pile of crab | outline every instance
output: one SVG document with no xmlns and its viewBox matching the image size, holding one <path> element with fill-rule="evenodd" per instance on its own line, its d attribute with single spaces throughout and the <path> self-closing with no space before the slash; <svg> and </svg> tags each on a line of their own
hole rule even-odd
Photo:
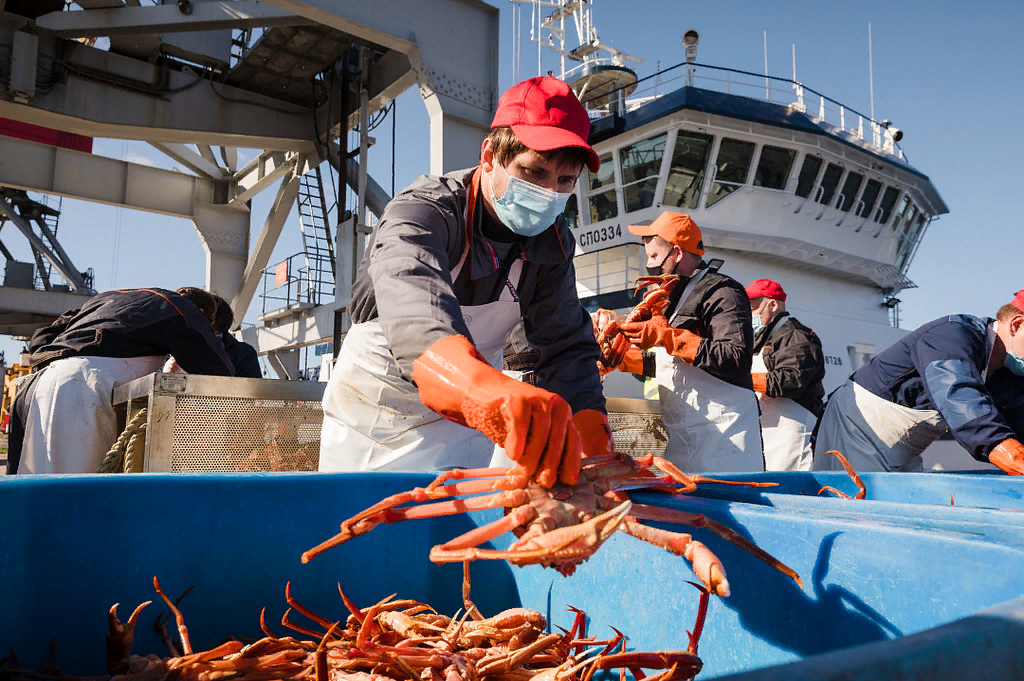
<svg viewBox="0 0 1024 681">
<path fill-rule="evenodd" d="M 647 681 L 672 681 L 693 678 L 703 667 L 696 651 L 708 605 L 709 594 L 702 588 L 697 618 L 687 650 L 652 652 L 626 651 L 626 637 L 618 631 L 608 640 L 586 637 L 586 614 L 572 607 L 576 617 L 571 629 L 547 634 L 545 617 L 536 610 L 512 608 L 485 619 L 469 599 L 468 563 L 463 588 L 466 610 L 452 618 L 441 614 L 425 603 L 388 597 L 368 607 L 359 608 L 337 587 L 348 616 L 333 622 L 296 601 L 286 585 L 286 600 L 290 607 L 280 621 L 290 632 L 282 636 L 271 630 L 261 612 L 260 625 L 265 636 L 255 641 L 228 640 L 209 650 L 194 652 L 178 601 L 169 600 L 154 577 L 154 587 L 173 613 L 177 626 L 178 642 L 167 633 L 166 622 L 157 617 L 157 629 L 162 629 L 170 657 L 132 655 L 134 630 L 148 601 L 138 607 L 124 624 L 117 618 L 117 603 L 109 611 L 105 661 L 113 681 L 188 681 L 304 679 L 323 681 L 587 681 L 599 670 L 613 669 L 630 670 L 636 680 L 645 679 L 644 670 L 660 670 Z M 51 660 L 42 674 L 19 669 L 14 654 L 0 661 L 0 678 L 22 681 L 66 679 L 70 681 L 98 681 L 102 677 L 80 678 L 65 676 Z M 295 622 L 292 610 L 306 618 L 302 623 Z"/>
</svg>

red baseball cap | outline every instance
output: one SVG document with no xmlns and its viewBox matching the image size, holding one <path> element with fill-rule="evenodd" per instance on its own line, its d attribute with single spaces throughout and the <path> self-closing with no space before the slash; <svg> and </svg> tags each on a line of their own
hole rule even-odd
<svg viewBox="0 0 1024 681">
<path fill-rule="evenodd" d="M 760 297 L 765 297 L 783 302 L 786 300 L 787 296 L 780 285 L 775 281 L 768 279 L 761 279 L 754 282 L 746 288 L 746 292 L 750 301 Z"/>
<path fill-rule="evenodd" d="M 587 165 L 591 172 L 596 172 L 600 166 L 599 158 L 587 141 L 591 126 L 589 116 L 570 87 L 563 81 L 548 75 L 529 79 L 511 87 L 500 98 L 490 129 L 509 126 L 523 144 L 534 151 L 542 152 L 569 147 L 584 148 L 588 153 Z"/>
<path fill-rule="evenodd" d="M 1017 291 L 1014 300 L 1013 298 L 1012 304 L 1019 310 L 1024 311 L 1024 289 Z"/>
</svg>

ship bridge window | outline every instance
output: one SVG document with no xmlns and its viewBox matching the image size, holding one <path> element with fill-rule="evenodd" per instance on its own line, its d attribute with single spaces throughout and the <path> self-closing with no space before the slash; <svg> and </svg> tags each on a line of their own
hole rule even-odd
<svg viewBox="0 0 1024 681">
<path fill-rule="evenodd" d="M 667 132 L 655 137 L 643 140 L 623 148 L 619 150 L 620 169 L 623 191 L 624 209 L 626 213 L 650 207 L 653 203 L 666 144 Z"/>
<path fill-rule="evenodd" d="M 900 238 L 897 252 L 899 259 L 899 265 L 900 269 L 904 269 L 908 263 L 916 242 L 920 237 L 928 218 L 928 216 L 922 211 L 917 211 L 915 207 L 916 216 L 912 223 L 908 222 L 904 233 Z"/>
<path fill-rule="evenodd" d="M 796 152 L 791 149 L 765 145 L 762 149 L 761 154 L 752 185 L 771 189 L 784 190 L 787 183 Z"/>
<path fill-rule="evenodd" d="M 611 153 L 600 156 L 600 167 L 598 171 L 589 175 L 590 187 L 588 193 L 588 200 L 590 211 L 590 222 L 594 223 L 615 217 L 618 211 L 614 183 L 614 168 L 613 157 Z"/>
<path fill-rule="evenodd" d="M 899 228 L 904 217 L 907 212 L 908 208 L 912 205 L 908 196 L 905 194 L 901 200 L 891 227 L 894 231 Z"/>
<path fill-rule="evenodd" d="M 833 199 L 840 179 L 844 171 L 842 166 L 833 163 L 829 163 L 823 175 L 815 201 L 820 204 L 829 205 Z"/>
<path fill-rule="evenodd" d="M 699 133 L 680 130 L 677 135 L 663 199 L 663 205 L 696 209 L 699 204 L 700 194 L 704 183 L 705 171 L 713 142 L 712 136 Z"/>
<path fill-rule="evenodd" d="M 851 171 L 843 184 L 843 188 L 840 194 L 838 206 L 843 212 L 849 212 L 856 198 L 863 180 L 863 175 Z"/>
<path fill-rule="evenodd" d="M 872 212 L 882 186 L 878 180 L 870 179 L 866 183 L 864 191 L 855 214 L 859 217 L 865 217 L 871 215 Z"/>
<path fill-rule="evenodd" d="M 706 207 L 711 207 L 734 191 L 746 182 L 754 151 L 756 147 L 756 143 L 727 138 L 722 138 L 716 162 L 716 168 L 715 181 L 707 198 Z"/>
<path fill-rule="evenodd" d="M 883 194 L 882 199 L 879 205 L 879 209 L 874 217 L 875 222 L 883 225 L 887 223 L 891 216 L 893 208 L 899 195 L 899 189 L 892 186 L 888 186 Z"/>
<path fill-rule="evenodd" d="M 806 154 L 798 178 L 797 187 L 795 192 L 798 197 L 805 198 L 809 197 L 823 162 L 821 157 Z"/>
</svg>

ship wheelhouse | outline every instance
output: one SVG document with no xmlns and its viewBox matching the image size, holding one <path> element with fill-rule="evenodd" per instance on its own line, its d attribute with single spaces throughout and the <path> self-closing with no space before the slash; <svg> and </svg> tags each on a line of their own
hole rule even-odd
<svg viewBox="0 0 1024 681">
<path fill-rule="evenodd" d="M 866 137 L 863 124 L 852 130 L 826 123 L 824 114 L 811 116 L 800 105 L 784 105 L 687 86 L 644 103 L 625 114 L 596 119 L 591 140 L 603 163 L 597 174 L 584 171 L 577 188 L 575 267 L 586 307 L 622 308 L 631 304 L 627 290 L 645 268 L 641 241 L 627 231 L 627 225 L 650 221 L 666 209 L 689 213 L 701 227 L 709 250 L 762 261 L 866 287 L 890 299 L 898 291 L 913 286 L 905 273 L 931 221 L 949 211 L 929 179 L 909 165 L 888 130 L 873 122 Z"/>
</svg>

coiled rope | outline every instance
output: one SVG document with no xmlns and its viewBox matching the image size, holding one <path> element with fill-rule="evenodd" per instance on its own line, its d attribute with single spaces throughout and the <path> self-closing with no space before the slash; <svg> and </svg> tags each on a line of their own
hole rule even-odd
<svg viewBox="0 0 1024 681">
<path fill-rule="evenodd" d="M 136 458 L 142 455 L 145 441 L 145 432 L 147 425 L 147 408 L 141 408 L 129 422 L 105 457 L 97 473 L 114 473 L 129 472 L 133 470 Z"/>
</svg>

